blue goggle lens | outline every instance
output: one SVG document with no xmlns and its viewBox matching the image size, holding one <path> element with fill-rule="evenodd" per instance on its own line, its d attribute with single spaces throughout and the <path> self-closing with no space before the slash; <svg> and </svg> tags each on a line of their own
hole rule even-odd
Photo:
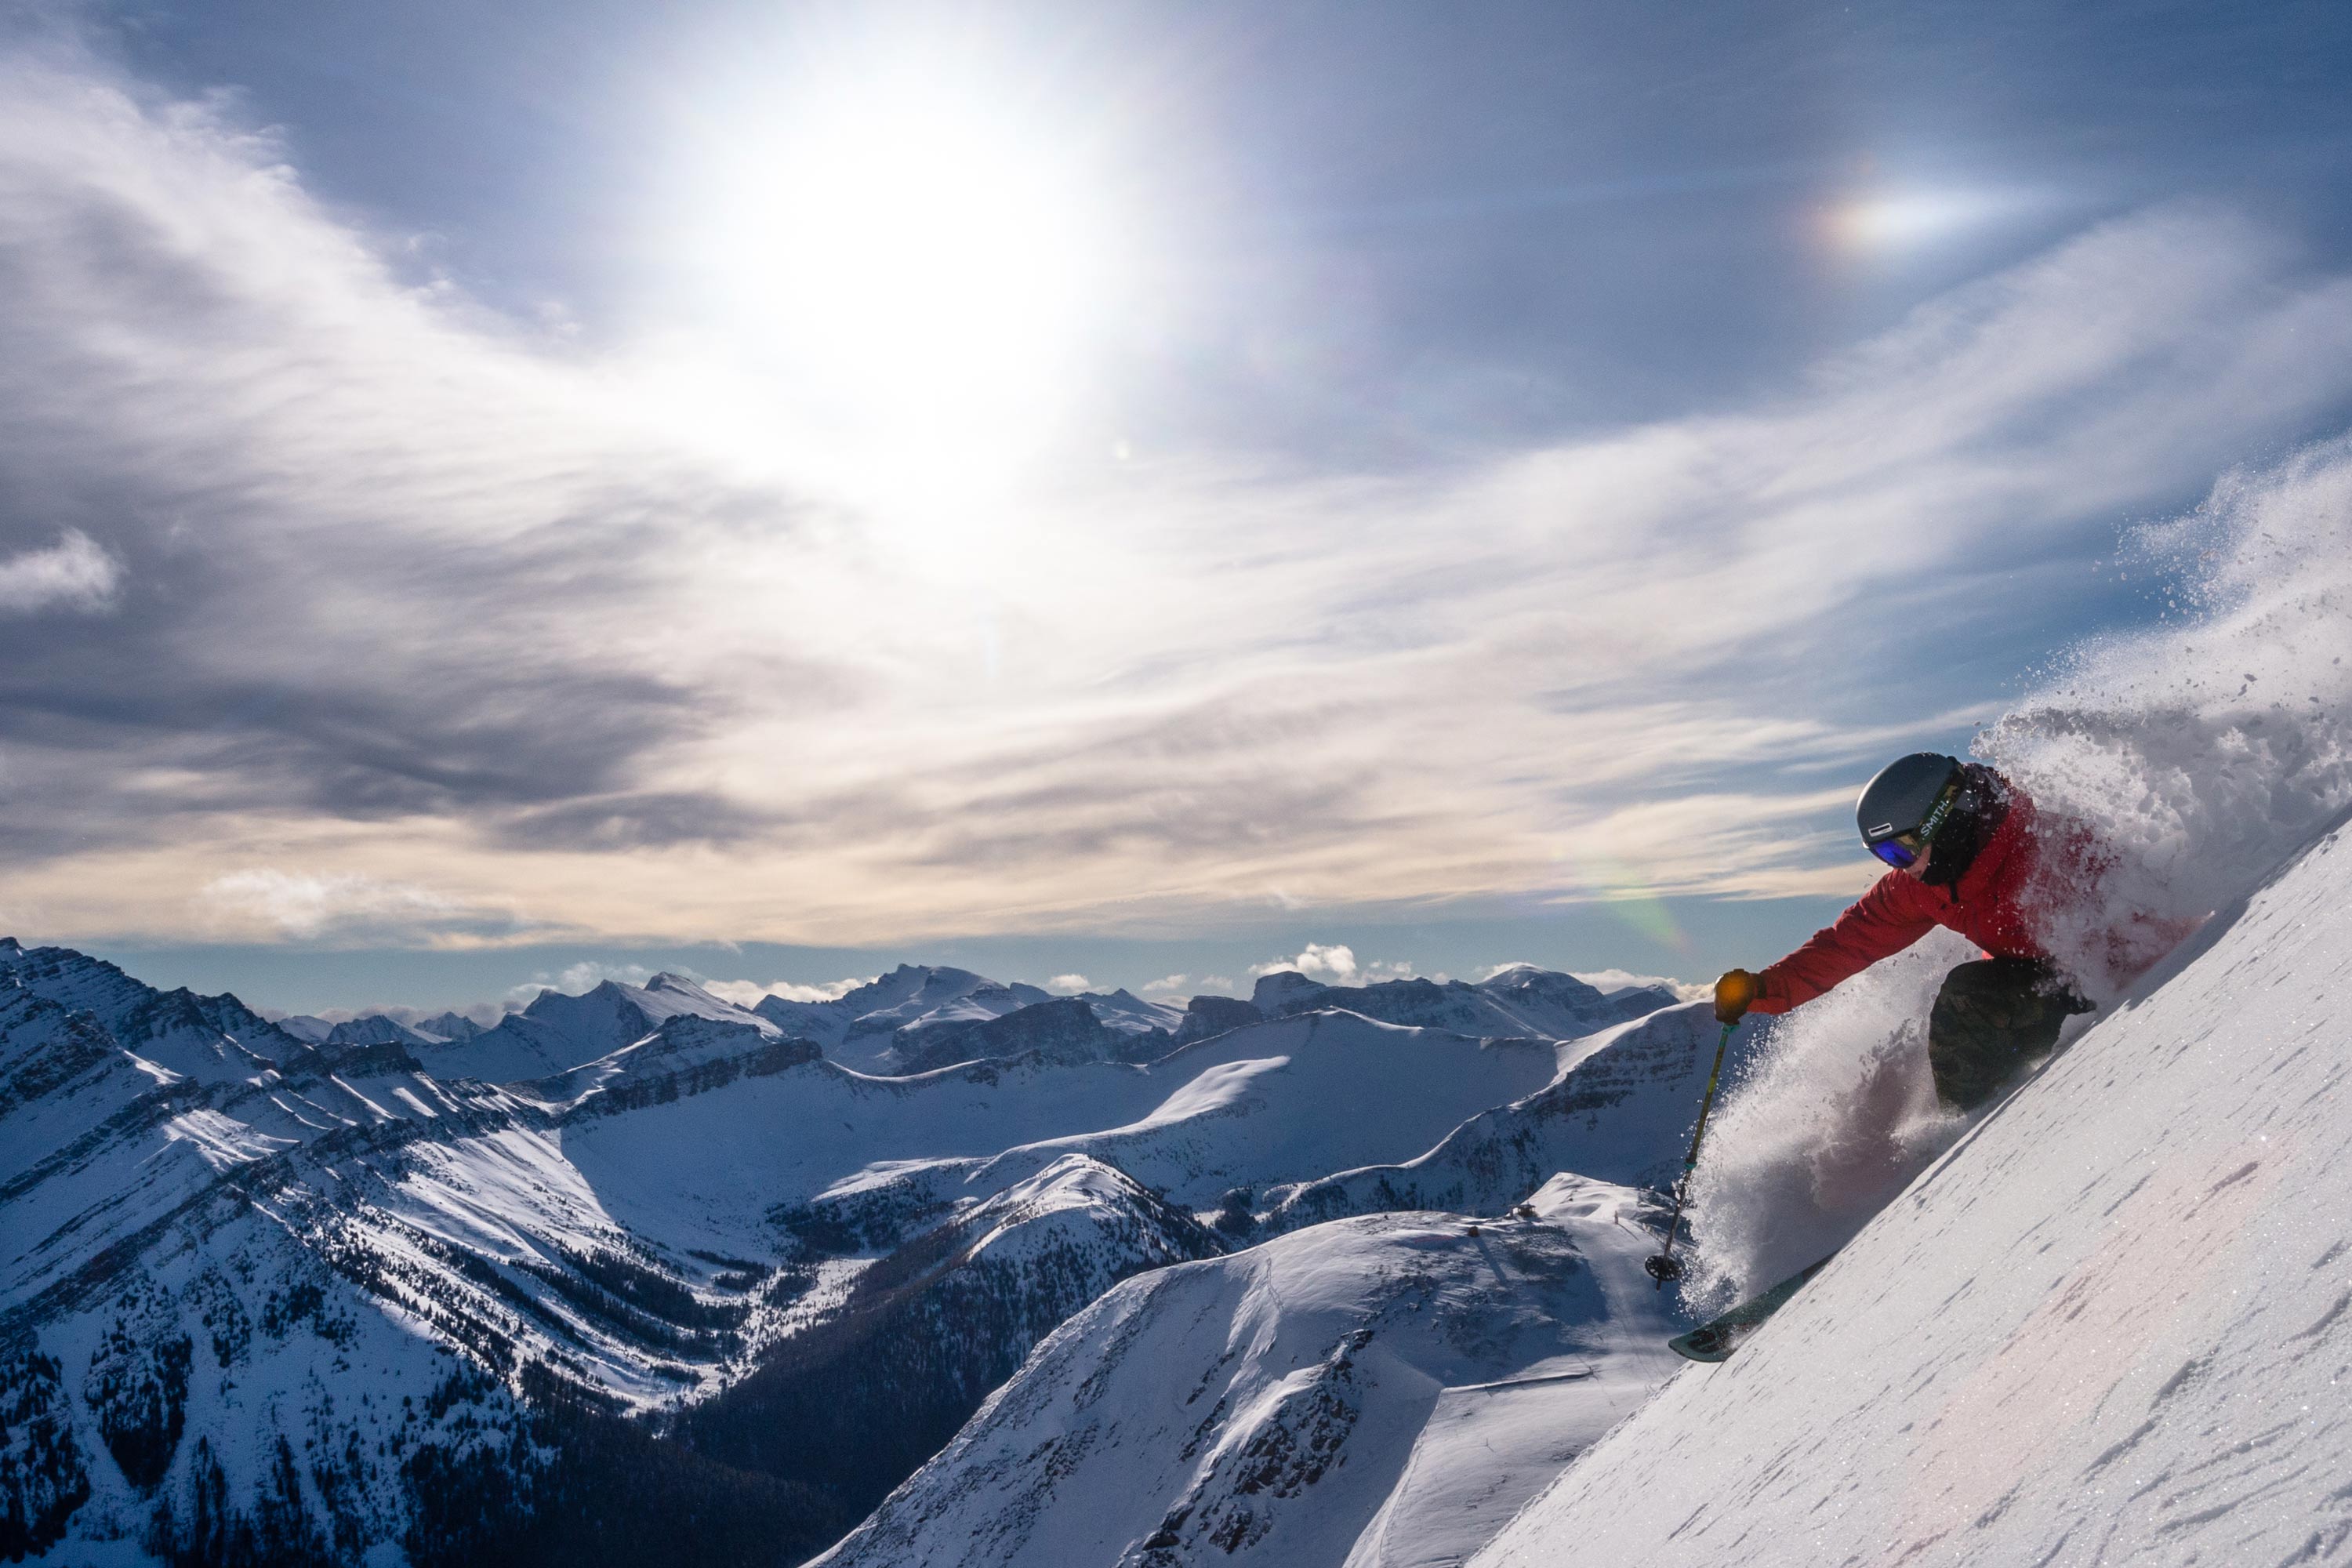
<svg viewBox="0 0 2352 1568">
<path fill-rule="evenodd" d="M 1891 837 L 1868 845 L 1870 851 L 1884 862 L 1896 868 L 1906 868 L 1916 863 L 1917 852 L 1899 838 Z"/>
</svg>

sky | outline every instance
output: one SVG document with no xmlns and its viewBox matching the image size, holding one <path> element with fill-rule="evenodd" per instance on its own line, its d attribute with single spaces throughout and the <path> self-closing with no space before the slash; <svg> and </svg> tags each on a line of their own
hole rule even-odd
<svg viewBox="0 0 2352 1568">
<path fill-rule="evenodd" d="M 0 931 L 100 952 L 144 977 L 303 1011 L 474 1005 L 669 967 L 736 986 L 827 986 L 908 961 L 1181 995 L 1300 960 L 1331 977 L 1483 973 L 1504 963 L 1691 979 L 1777 957 L 1868 883 L 1850 814 L 1860 784 L 1901 751 L 1955 750 L 2086 641 L 2165 616 L 2173 584 L 2134 563 L 2129 533 L 2352 421 L 2352 121 L 2339 109 L 2352 18 L 2326 5 L 1948 5 L 519 4 L 348 7 L 168 2 L 0 9 Z"/>
</svg>

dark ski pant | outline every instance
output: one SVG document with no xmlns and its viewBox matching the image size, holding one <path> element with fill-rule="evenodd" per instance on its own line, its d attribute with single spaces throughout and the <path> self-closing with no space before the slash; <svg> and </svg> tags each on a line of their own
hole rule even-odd
<svg viewBox="0 0 2352 1568">
<path fill-rule="evenodd" d="M 2066 1017 L 2090 1009 L 2090 1005 L 2074 994 L 2045 962 L 2016 958 L 1991 958 L 1961 964 L 1949 973 L 1930 1014 L 1927 1051 L 1939 1100 L 1948 1109 L 1967 1110 L 1984 1103 L 2023 1062 L 2053 1049 Z"/>
</svg>

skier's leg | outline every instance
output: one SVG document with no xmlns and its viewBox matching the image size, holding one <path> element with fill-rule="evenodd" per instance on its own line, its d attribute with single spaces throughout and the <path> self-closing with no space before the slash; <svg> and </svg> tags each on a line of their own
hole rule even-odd
<svg viewBox="0 0 2352 1568">
<path fill-rule="evenodd" d="M 1960 964 L 1949 973 L 1930 1014 L 1928 1053 L 1939 1100 L 1949 1109 L 1966 1110 L 1985 1102 L 2023 1061 L 2053 1048 L 2065 1018 L 2084 1007 L 2044 963 L 2024 959 L 1997 958 Z"/>
</svg>

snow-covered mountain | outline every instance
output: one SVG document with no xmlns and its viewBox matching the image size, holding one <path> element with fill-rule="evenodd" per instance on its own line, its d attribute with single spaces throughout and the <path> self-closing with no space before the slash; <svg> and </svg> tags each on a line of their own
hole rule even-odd
<svg viewBox="0 0 2352 1568">
<path fill-rule="evenodd" d="M 674 977 L 551 994 L 470 1037 L 378 1016 L 321 1029 L 269 1023 L 233 998 L 159 992 L 85 954 L 0 942 L 0 1551 L 219 1561 L 550 1561 L 627 1548 L 634 1560 L 788 1561 L 832 1538 L 929 1454 L 1054 1327 L 1123 1279 L 1245 1243 L 1257 1219 L 1233 1197 L 1369 1165 L 1411 1163 L 1484 1110 L 1527 1101 L 1584 1048 L 1391 1025 L 1349 1010 L 1179 1009 L 1119 994 L 1057 999 L 957 972 L 904 970 L 836 1006 L 813 1035 Z M 817 1035 L 857 1042 L 874 1066 L 937 1047 L 952 1064 L 894 1078 L 843 1066 Z"/>
<path fill-rule="evenodd" d="M 1462 982 L 1393 981 L 1357 987 L 1335 987 L 1290 971 L 1262 976 L 1249 999 L 1199 995 L 1185 1004 L 1142 999 L 1124 990 L 1055 998 L 1034 986 L 998 984 L 966 971 L 904 966 L 834 1001 L 810 1002 L 769 995 L 755 1012 L 788 1033 L 817 1040 L 831 1058 L 866 1074 L 903 1077 L 986 1057 L 1007 1057 L 1039 1048 L 1074 1059 L 1147 1061 L 1174 1047 L 1247 1025 L 1309 1011 L 1346 1009 L 1377 1020 L 1474 1037 L 1572 1039 L 1672 1005 L 1677 998 L 1660 988 L 1637 988 L 1608 994 L 1569 975 L 1518 965 L 1475 986 Z"/>
<path fill-rule="evenodd" d="M 1161 1270 L 1128 1282 L 1062 1326 L 940 1454 L 821 1562 L 837 1568 L 981 1568 L 984 1564 L 1157 1565 L 1232 1562 L 1333 1568 L 1459 1562 L 1671 1372 L 1668 1319 L 1640 1263 L 1655 1241 L 1632 1216 L 1643 1201 L 1632 1190 L 1566 1179 L 1541 1191 L 1523 1216 L 1475 1224 L 1447 1215 L 1404 1213 L 1318 1226 L 1217 1260 Z"/>
<path fill-rule="evenodd" d="M 651 1394 L 672 1354 L 719 1355 L 728 1331 L 725 1300 L 638 1261 L 563 1171 L 543 1116 L 492 1088 L 435 1083 L 395 1045 L 316 1047 L 262 1022 L 232 998 L 156 993 L 79 953 L 0 942 L 0 1254 L 8 1260 L 0 1302 L 0 1380 L 7 1428 L 0 1456 L 0 1510 L 11 1555 L 62 1545 L 70 1559 L 328 1562 L 404 1542 L 412 1561 L 460 1560 L 534 1527 L 513 1500 L 577 1483 L 640 1435 L 524 1390 L 632 1381 Z M 778 1538 L 817 1542 L 835 1526 L 836 1510 L 812 1492 L 764 1510 Z M 649 1490 L 675 1502 L 688 1491 L 655 1479 Z M 499 1475 L 496 1508 L 473 1477 Z"/>
<path fill-rule="evenodd" d="M 806 1239 L 849 1235 L 859 1250 L 892 1245 L 957 1204 L 980 1201 L 1074 1152 L 1107 1162 L 1195 1211 L 1213 1211 L 1232 1185 L 1413 1157 L 1482 1108 L 1522 1098 L 1555 1076 L 1555 1047 L 1527 1041 L 1485 1042 L 1331 1013 L 1266 1022 L 1194 1043 L 1149 1065 L 1056 1059 L 1042 1054 L 968 1063 L 909 1079 L 871 1078 L 818 1058 L 715 1095 L 646 1105 L 623 1117 L 574 1116 L 563 1149 L 613 1215 L 712 1250 L 751 1246 L 779 1226 Z"/>
<path fill-rule="evenodd" d="M 1033 1347 L 1067 1318 L 1122 1279 L 1167 1264 L 1216 1256 L 1226 1248 L 1218 1236 L 1110 1166 L 1073 1154 L 963 1210 L 870 1268 L 747 1378 L 690 1413 L 684 1429 L 698 1451 L 740 1467 L 813 1481 L 860 1513 L 950 1438 L 984 1397 L 1020 1367 Z"/>
<path fill-rule="evenodd" d="M 1123 988 L 1106 994 L 1088 992 L 1079 994 L 1076 999 L 1085 1003 L 1107 1028 L 1140 1036 L 1161 1034 L 1173 1036 L 1182 1026 L 1187 1014 L 1186 1006 L 1178 1003 L 1140 998 Z"/>
<path fill-rule="evenodd" d="M 1356 1167 L 1266 1191 L 1259 1224 L 1268 1234 L 1352 1215 L 1405 1209 L 1433 1209 L 1475 1215 L 1498 1213 L 1562 1170 L 1629 1185 L 1664 1188 L 1678 1175 L 1683 1146 L 1719 1033 L 1707 1004 L 1677 1004 L 1594 1036 L 1564 1052 L 1560 1074 L 1535 1093 L 1465 1120 L 1438 1144 L 1407 1162 Z M 1736 1073 L 1753 1047 L 1759 1028 L 1751 1021 L 1735 1034 L 1729 1063 Z"/>
<path fill-rule="evenodd" d="M 715 996 L 689 980 L 666 973 L 653 976 L 643 988 L 608 980 L 576 996 L 545 989 L 522 1011 L 509 1015 L 495 1026 L 463 1038 L 418 1044 L 420 1062 L 440 1079 L 471 1078 L 492 1083 L 550 1079 L 599 1059 L 652 1034 L 669 1019 L 685 1016 L 745 1027 L 770 1037 L 783 1037 L 778 1025 Z"/>
<path fill-rule="evenodd" d="M 1674 1004 L 1678 998 L 1662 988 L 1643 987 L 1608 994 L 1571 975 L 1517 964 L 1475 984 L 1459 981 L 1395 980 L 1361 986 L 1328 986 L 1294 971 L 1266 974 L 1258 980 L 1251 1001 L 1264 1016 L 1275 1017 L 1308 1010 L 1339 1007 L 1388 1022 L 1486 1037 L 1515 1035 L 1549 1039 L 1573 1039 Z"/>
<path fill-rule="evenodd" d="M 291 1015 L 274 1020 L 279 1029 L 309 1043 L 436 1045 L 468 1039 L 483 1032 L 484 1026 L 467 1016 L 451 1011 L 430 1016 L 415 1016 L 405 1022 L 384 1014 L 362 1015 L 338 1023 L 310 1015 Z"/>
<path fill-rule="evenodd" d="M 791 1032 L 819 1041 L 833 1058 L 861 1071 L 887 1074 L 905 1070 L 906 1053 L 929 1033 L 989 1021 L 1024 1007 L 1052 1000 L 1049 992 L 1020 983 L 1006 984 L 960 968 L 904 965 L 828 1002 L 796 1002 L 771 995 L 758 1004 L 759 1014 Z"/>
</svg>

